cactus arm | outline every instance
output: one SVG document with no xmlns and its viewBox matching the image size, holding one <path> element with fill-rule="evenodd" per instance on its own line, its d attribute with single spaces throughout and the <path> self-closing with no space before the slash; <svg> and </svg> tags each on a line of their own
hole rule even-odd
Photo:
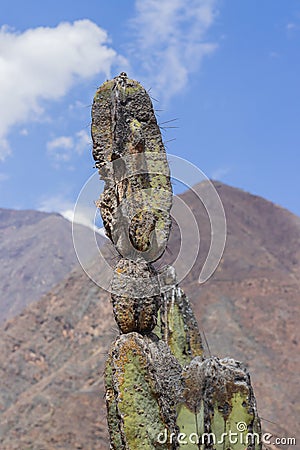
<svg viewBox="0 0 300 450">
<path fill-rule="evenodd" d="M 178 286 L 175 271 L 172 266 L 166 266 L 160 276 L 162 296 L 162 304 L 158 321 L 158 325 L 155 329 L 168 345 L 175 356 L 183 367 L 190 362 L 193 357 L 203 355 L 203 349 L 201 336 L 196 319 L 192 310 L 188 299 L 182 290 Z"/>
<path fill-rule="evenodd" d="M 184 369 L 185 388 L 183 404 L 179 408 L 179 413 L 177 422 L 181 430 L 185 429 L 187 423 L 191 424 L 191 418 L 194 414 L 194 433 L 199 433 L 199 441 L 204 448 L 219 450 L 229 449 L 240 450 L 257 450 L 261 449 L 260 438 L 261 434 L 260 423 L 257 411 L 256 403 L 251 384 L 249 373 L 242 363 L 229 358 L 221 359 L 214 357 L 204 359 L 197 357 Z M 195 444 L 189 448 L 198 448 Z"/>
</svg>

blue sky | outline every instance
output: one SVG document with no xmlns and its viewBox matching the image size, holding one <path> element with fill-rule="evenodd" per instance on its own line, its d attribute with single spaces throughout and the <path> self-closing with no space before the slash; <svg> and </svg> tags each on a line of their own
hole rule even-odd
<svg viewBox="0 0 300 450">
<path fill-rule="evenodd" d="M 27 0 L 26 9 L 20 0 L 1 0 L 0 62 L 0 207 L 57 211 L 68 215 L 84 183 L 94 172 L 91 153 L 90 124 L 91 103 L 96 89 L 102 82 L 124 70 L 150 90 L 161 122 L 176 119 L 163 133 L 168 152 L 186 159 L 198 166 L 207 176 L 266 198 L 300 215 L 299 188 L 300 148 L 300 2 L 237 0 L 186 0 L 70 1 L 56 2 Z"/>
</svg>

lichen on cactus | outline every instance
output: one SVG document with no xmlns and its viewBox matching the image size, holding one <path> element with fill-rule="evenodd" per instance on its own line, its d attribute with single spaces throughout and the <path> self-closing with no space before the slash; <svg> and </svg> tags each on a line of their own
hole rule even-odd
<svg viewBox="0 0 300 450">
<path fill-rule="evenodd" d="M 159 313 L 157 326 L 154 331 L 167 343 L 171 350 L 182 366 L 186 365 L 191 361 L 193 357 L 203 355 L 203 349 L 201 336 L 197 322 L 187 297 L 177 283 L 175 269 L 171 266 L 166 266 L 159 275 L 161 290 L 161 307 Z"/>
<path fill-rule="evenodd" d="M 121 73 L 118 77 L 104 83 L 97 91 L 94 98 L 92 109 L 92 124 L 93 154 L 100 176 L 105 182 L 104 190 L 98 202 L 107 236 L 111 239 L 117 250 L 123 257 L 134 259 L 140 256 L 149 261 L 153 261 L 159 258 L 164 251 L 168 240 L 171 224 L 170 210 L 172 203 L 172 189 L 168 164 L 160 132 L 149 95 L 139 82 L 129 79 L 125 73 Z"/>
<path fill-rule="evenodd" d="M 260 449 L 260 423 L 257 411 L 256 402 L 250 380 L 250 375 L 243 364 L 230 358 L 220 359 L 215 357 L 205 358 L 195 357 L 183 371 L 184 385 L 184 401 L 178 409 L 177 423 L 181 431 L 191 436 L 192 434 L 198 436 L 198 442 L 202 444 L 203 448 L 219 450 L 227 449 L 242 450 L 248 449 L 255 450 Z M 192 449 L 200 448 L 191 441 L 183 448 Z"/>
<path fill-rule="evenodd" d="M 112 347 L 106 365 L 105 375 L 106 389 L 106 399 L 108 414 L 108 422 L 111 439 L 111 448 L 115 450 L 126 449 L 177 449 L 177 438 L 179 430 L 176 424 L 176 406 L 182 397 L 181 366 L 171 353 L 167 345 L 153 334 L 143 337 L 137 333 L 129 333 L 119 336 Z M 165 443 L 159 443 L 158 436 L 165 433 L 165 429 L 168 437 Z M 173 444 L 171 436 L 175 436 Z"/>
</svg>

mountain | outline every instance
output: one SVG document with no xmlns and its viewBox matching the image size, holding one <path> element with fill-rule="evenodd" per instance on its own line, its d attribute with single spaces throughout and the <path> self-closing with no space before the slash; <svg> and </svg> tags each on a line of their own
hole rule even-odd
<svg viewBox="0 0 300 450">
<path fill-rule="evenodd" d="M 181 198 L 193 213 L 199 226 L 201 239 L 199 256 L 191 271 L 181 284 L 190 299 L 201 329 L 205 334 L 209 347 L 205 352 L 220 356 L 230 356 L 245 362 L 250 371 L 264 430 L 282 437 L 295 437 L 299 426 L 299 374 L 300 249 L 300 219 L 289 212 L 261 198 L 216 182 L 215 187 L 222 201 L 227 219 L 227 240 L 224 254 L 216 273 L 205 283 L 199 286 L 198 277 L 210 245 L 210 223 L 208 214 L 195 193 L 205 198 L 206 183 L 195 186 L 194 190 L 182 194 Z M 68 449 L 100 450 L 108 448 L 103 382 L 103 371 L 106 354 L 118 331 L 113 316 L 108 294 L 96 286 L 78 267 L 39 301 L 30 305 L 18 316 L 6 322 L 0 329 L 0 368 L 1 372 L 0 407 L 0 450 L 29 449 L 37 450 Z M 168 250 L 158 265 L 175 260 L 180 248 L 180 233 L 185 235 L 185 245 L 195 246 L 189 216 L 184 214 L 174 224 Z M 91 272 L 100 274 L 103 268 L 97 259 L 92 265 Z"/>
<path fill-rule="evenodd" d="M 107 295 L 88 279 L 83 270 L 77 269 L 40 301 L 32 304 L 17 317 L 7 322 L 0 332 L 1 351 L 0 430 L 0 449 L 34 449 L 39 450 L 58 449 L 81 449 L 107 448 L 107 438 L 103 397 L 103 366 L 106 352 L 116 333 L 116 329 Z"/>
<path fill-rule="evenodd" d="M 1 293 L 0 308 L 0 322 L 15 315 L 31 302 L 39 299 L 41 295 L 47 292 L 67 275 L 78 263 L 74 250 L 72 238 L 72 224 L 60 215 L 28 210 L 23 211 L 4 209 L 0 209 L 0 260 L 1 270 L 0 289 Z M 78 226 L 83 240 L 87 238 L 93 232 L 86 227 Z M 86 257 L 93 257 L 94 255 L 86 255 Z"/>
</svg>

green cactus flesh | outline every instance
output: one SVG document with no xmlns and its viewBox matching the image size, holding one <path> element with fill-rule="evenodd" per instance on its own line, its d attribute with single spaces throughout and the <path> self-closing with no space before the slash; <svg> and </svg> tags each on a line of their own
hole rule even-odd
<svg viewBox="0 0 300 450">
<path fill-rule="evenodd" d="M 112 449 L 119 450 L 127 449 L 134 450 L 144 449 L 149 450 L 160 449 L 160 450 L 177 448 L 177 444 L 170 443 L 171 439 L 167 438 L 166 442 L 160 443 L 158 438 L 166 432 L 168 437 L 170 434 L 177 435 L 176 416 L 175 406 L 181 397 L 181 370 L 180 366 L 169 350 L 167 346 L 154 335 L 142 336 L 136 333 L 129 333 L 119 337 L 113 345 L 106 367 L 105 375 L 107 394 L 108 421 L 110 432 Z"/>
<path fill-rule="evenodd" d="M 197 357 L 192 360 L 190 365 L 185 368 L 183 373 L 185 382 L 184 403 L 178 407 L 178 414 L 177 423 L 181 432 L 187 435 L 185 442 L 179 448 L 194 449 L 198 448 L 220 450 L 243 450 L 247 449 L 256 450 L 260 449 L 260 436 L 261 432 L 254 394 L 251 386 L 250 377 L 246 369 L 241 363 L 231 359 L 219 359 L 215 357 L 203 359 Z"/>
<path fill-rule="evenodd" d="M 183 366 L 189 363 L 193 357 L 203 355 L 203 349 L 201 337 L 196 319 L 190 306 L 188 299 L 182 290 L 178 287 L 174 268 L 168 265 L 159 276 L 161 284 L 162 296 L 162 304 L 158 318 L 158 323 L 154 331 L 167 343 L 171 351 L 180 363 Z"/>
</svg>

